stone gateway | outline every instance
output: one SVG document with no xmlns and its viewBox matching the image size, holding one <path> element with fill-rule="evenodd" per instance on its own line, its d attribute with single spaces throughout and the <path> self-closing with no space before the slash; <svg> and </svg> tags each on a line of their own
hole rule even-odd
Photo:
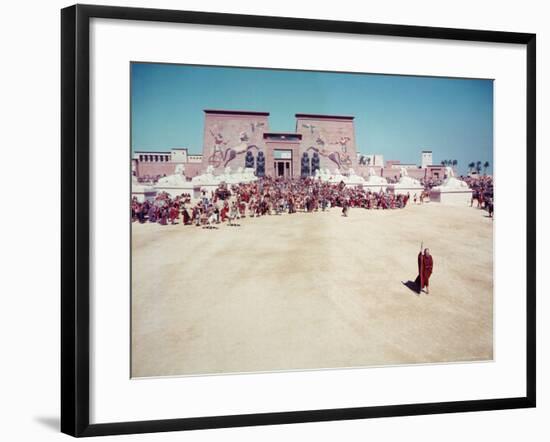
<svg viewBox="0 0 550 442">
<path fill-rule="evenodd" d="M 228 165 L 233 171 L 241 167 L 255 168 L 262 176 L 289 177 L 314 176 L 316 170 L 327 169 L 331 172 L 345 172 L 358 167 L 355 141 L 354 116 L 296 114 L 296 131 L 292 133 L 274 133 L 269 131 L 269 112 L 225 110 L 205 110 L 205 119 L 203 143 L 202 170 L 212 165 L 215 174 L 220 174 Z"/>
</svg>

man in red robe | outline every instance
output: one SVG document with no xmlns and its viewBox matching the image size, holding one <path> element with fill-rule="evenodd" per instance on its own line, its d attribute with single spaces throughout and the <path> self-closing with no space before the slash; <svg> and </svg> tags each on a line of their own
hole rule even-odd
<svg viewBox="0 0 550 442">
<path fill-rule="evenodd" d="M 429 279 L 432 273 L 433 269 L 433 258 L 430 253 L 428 248 L 425 248 L 423 253 L 421 249 L 418 255 L 418 264 L 419 274 L 415 282 L 418 288 L 419 293 L 425 288 L 426 294 L 429 294 Z"/>
<path fill-rule="evenodd" d="M 228 201 L 226 200 L 221 211 L 221 221 L 222 223 L 225 222 L 228 217 L 229 207 Z"/>
</svg>

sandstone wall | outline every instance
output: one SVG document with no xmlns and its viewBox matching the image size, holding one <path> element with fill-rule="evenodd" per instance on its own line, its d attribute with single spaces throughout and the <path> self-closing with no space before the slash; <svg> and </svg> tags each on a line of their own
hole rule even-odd
<svg viewBox="0 0 550 442">
<path fill-rule="evenodd" d="M 332 173 L 338 169 L 342 172 L 346 172 L 350 169 L 358 170 L 354 124 L 353 117 L 331 116 L 296 114 L 296 132 L 302 135 L 301 154 L 306 151 L 311 157 L 315 151 L 319 153 L 320 157 L 320 165 L 321 169 L 329 169 Z"/>
<path fill-rule="evenodd" d="M 203 158 L 202 167 L 204 171 L 210 166 L 214 167 L 215 173 L 222 173 L 227 165 L 234 171 L 240 167 L 245 167 L 245 159 L 247 150 L 251 151 L 256 159 L 259 150 L 265 151 L 265 145 L 263 139 L 263 133 L 269 131 L 268 118 L 269 114 L 264 112 L 250 112 L 205 110 L 205 119 L 203 139 Z"/>
</svg>

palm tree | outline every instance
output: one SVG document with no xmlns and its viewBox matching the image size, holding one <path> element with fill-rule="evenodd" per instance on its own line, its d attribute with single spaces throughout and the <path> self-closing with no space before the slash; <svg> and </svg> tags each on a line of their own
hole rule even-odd
<svg viewBox="0 0 550 442">
<path fill-rule="evenodd" d="M 446 166 L 447 161 L 446 160 L 442 160 L 441 163 L 441 165 Z"/>
<path fill-rule="evenodd" d="M 482 165 L 481 161 L 477 161 L 476 166 L 476 170 L 479 175 L 480 171 L 481 173 Z"/>
<path fill-rule="evenodd" d="M 484 161 L 486 162 L 483 164 L 484 171 L 484 175 L 486 175 L 486 171 L 490 164 L 488 161 Z"/>
<path fill-rule="evenodd" d="M 451 164 L 452 168 L 455 173 L 457 172 L 457 167 L 458 161 L 455 159 L 452 160 L 450 166 Z"/>
<path fill-rule="evenodd" d="M 473 170 L 475 166 L 475 163 L 474 162 L 470 162 L 468 165 L 469 170 L 470 174 Z"/>
</svg>

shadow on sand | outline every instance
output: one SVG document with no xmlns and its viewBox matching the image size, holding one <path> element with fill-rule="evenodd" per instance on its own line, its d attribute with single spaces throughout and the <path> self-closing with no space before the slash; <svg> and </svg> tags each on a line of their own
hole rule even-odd
<svg viewBox="0 0 550 442">
<path fill-rule="evenodd" d="M 420 295 L 419 287 L 415 281 L 408 280 L 407 282 L 402 281 L 402 284 L 408 288 L 412 291 L 418 296 Z"/>
</svg>

